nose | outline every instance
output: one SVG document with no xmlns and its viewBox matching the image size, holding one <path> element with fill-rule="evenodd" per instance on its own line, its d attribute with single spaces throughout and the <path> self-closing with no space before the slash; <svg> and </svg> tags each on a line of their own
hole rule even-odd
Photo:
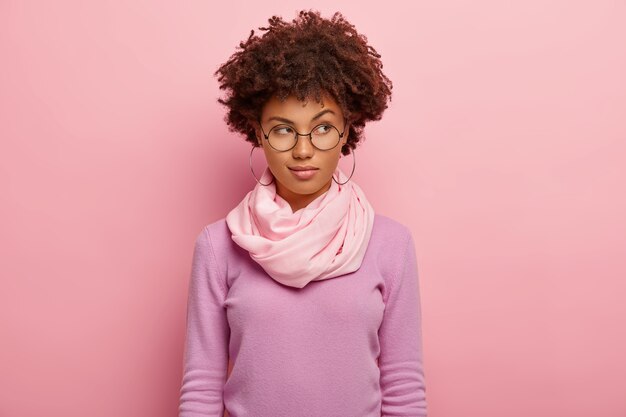
<svg viewBox="0 0 626 417">
<path fill-rule="evenodd" d="M 299 133 L 297 142 L 295 146 L 292 150 L 293 156 L 296 158 L 304 158 L 312 156 L 315 150 L 315 148 L 312 144 L 310 139 L 310 135 L 300 135 Z"/>
</svg>

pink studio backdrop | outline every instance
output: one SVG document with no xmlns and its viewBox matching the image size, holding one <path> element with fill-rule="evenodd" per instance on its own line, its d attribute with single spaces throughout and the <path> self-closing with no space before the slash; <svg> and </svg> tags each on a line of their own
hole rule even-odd
<svg viewBox="0 0 626 417">
<path fill-rule="evenodd" d="M 214 71 L 243 40 L 274 13 L 292 19 L 300 8 L 316 8 L 326 16 L 341 10 L 382 54 L 386 72 L 394 83 L 394 98 L 382 121 L 368 125 L 354 176 L 378 211 L 410 226 L 416 239 L 422 299 L 427 397 L 430 417 L 622 417 L 626 415 L 626 302 L 626 163 L 626 4 L 621 1 L 529 1 L 345 2 L 200 2 L 110 1 L 0 2 L 0 188 L 3 202 L 0 206 L 0 417 L 161 417 L 176 416 L 181 373 L 187 287 L 194 239 L 202 226 L 225 216 L 255 184 L 248 168 L 249 145 L 226 128 Z M 257 154 L 257 173 L 265 166 Z M 341 165 L 351 170 L 350 156 Z"/>
</svg>

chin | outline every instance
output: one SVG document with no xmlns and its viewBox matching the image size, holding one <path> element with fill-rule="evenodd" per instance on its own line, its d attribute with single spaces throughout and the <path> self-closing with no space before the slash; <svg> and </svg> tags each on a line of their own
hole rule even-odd
<svg viewBox="0 0 626 417">
<path fill-rule="evenodd" d="M 318 192 L 328 184 L 328 181 L 324 181 L 319 179 L 311 180 L 306 181 L 306 180 L 301 181 L 297 179 L 292 178 L 286 178 L 288 179 L 279 180 L 281 184 L 284 188 L 288 190 L 292 193 L 302 195 L 310 195 Z M 287 173 L 291 177 L 292 173 Z"/>
<path fill-rule="evenodd" d="M 306 184 L 298 184 L 292 185 L 287 187 L 290 191 L 296 194 L 305 195 L 310 195 L 315 193 L 319 191 L 325 185 L 317 183 L 310 183 Z"/>
</svg>

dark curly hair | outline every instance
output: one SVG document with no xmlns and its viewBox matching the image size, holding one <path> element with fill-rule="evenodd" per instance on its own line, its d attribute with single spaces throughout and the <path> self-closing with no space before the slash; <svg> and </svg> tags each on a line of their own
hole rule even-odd
<svg viewBox="0 0 626 417">
<path fill-rule="evenodd" d="M 368 44 L 366 36 L 358 34 L 354 26 L 348 22 L 340 12 L 335 12 L 331 19 L 323 19 L 318 11 L 302 10 L 290 25 L 277 15 L 269 18 L 269 27 L 258 27 L 267 32 L 261 37 L 255 35 L 252 29 L 247 41 L 239 43 L 239 49 L 213 75 L 219 75 L 220 90 L 228 90 L 227 98 L 217 100 L 229 109 L 224 119 L 231 130 L 246 135 L 246 140 L 258 146 L 253 121 L 259 120 L 263 105 L 274 95 L 281 101 L 293 94 L 302 102 L 312 97 L 321 104 L 323 94 L 330 94 L 339 105 L 350 124 L 348 141 L 341 151 L 344 155 L 348 155 L 361 139 L 364 126 L 367 121 L 380 120 L 391 98 L 392 83 L 382 71 L 383 65 L 376 50 Z"/>
</svg>

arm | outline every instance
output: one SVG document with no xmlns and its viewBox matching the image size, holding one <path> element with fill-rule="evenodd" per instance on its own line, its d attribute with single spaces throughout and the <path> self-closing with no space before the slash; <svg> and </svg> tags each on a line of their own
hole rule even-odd
<svg viewBox="0 0 626 417">
<path fill-rule="evenodd" d="M 396 274 L 392 279 L 385 303 L 385 309 L 382 323 L 379 332 L 381 350 L 379 360 L 381 389 L 382 393 L 382 417 L 402 416 L 407 417 L 427 417 L 427 407 L 425 393 L 421 324 L 421 310 L 417 266 L 414 242 L 409 230 L 403 255 Z"/>
<path fill-rule="evenodd" d="M 223 398 L 223 388 L 226 378 L 228 366 L 228 352 L 229 328 L 223 303 L 225 298 L 225 286 L 217 266 L 208 230 L 206 226 L 197 237 L 195 244 L 188 293 L 186 324 L 186 334 L 183 363 L 183 373 L 180 391 L 179 408 L 179 417 L 221 417 L 224 411 Z"/>
</svg>

